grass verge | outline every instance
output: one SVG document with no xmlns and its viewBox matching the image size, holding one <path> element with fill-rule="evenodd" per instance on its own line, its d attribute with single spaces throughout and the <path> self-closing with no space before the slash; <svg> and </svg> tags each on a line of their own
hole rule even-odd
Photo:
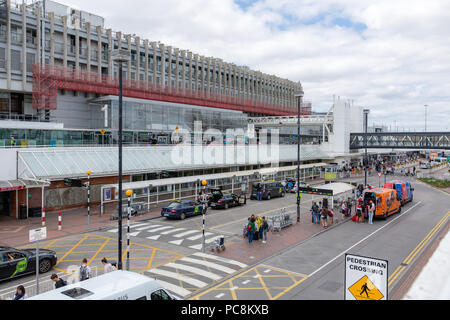
<svg viewBox="0 0 450 320">
<path fill-rule="evenodd" d="M 431 178 L 419 178 L 418 180 L 422 181 L 435 187 L 442 188 L 449 188 L 450 186 L 450 181 L 448 180 L 442 180 Z"/>
</svg>

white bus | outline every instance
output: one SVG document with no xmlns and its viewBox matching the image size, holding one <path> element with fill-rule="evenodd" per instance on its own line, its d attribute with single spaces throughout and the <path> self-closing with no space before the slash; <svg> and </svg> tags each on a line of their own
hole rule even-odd
<svg viewBox="0 0 450 320">
<path fill-rule="evenodd" d="M 180 300 L 182 298 L 170 293 L 157 282 L 156 280 L 140 274 L 123 270 L 117 270 L 87 280 L 75 283 L 44 293 L 29 298 L 26 300 Z"/>
</svg>

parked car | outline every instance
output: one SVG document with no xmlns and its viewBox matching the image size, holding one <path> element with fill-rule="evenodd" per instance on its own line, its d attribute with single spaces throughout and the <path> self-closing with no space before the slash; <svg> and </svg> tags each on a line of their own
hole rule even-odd
<svg viewBox="0 0 450 320">
<path fill-rule="evenodd" d="M 269 200 L 272 198 L 277 197 L 284 197 L 286 192 L 283 186 L 280 182 L 262 182 L 260 183 L 253 183 L 252 186 L 252 190 L 251 194 L 250 199 L 258 199 L 258 191 L 259 189 L 262 193 L 261 195 L 262 199 Z"/>
<path fill-rule="evenodd" d="M 27 274 L 36 272 L 36 253 L 35 249 L 17 249 L 10 247 L 0 247 L 0 281 L 7 280 Z M 57 262 L 56 252 L 45 249 L 39 249 L 39 273 L 45 273 L 51 270 L 52 268 Z"/>
<path fill-rule="evenodd" d="M 162 208 L 161 212 L 161 216 L 163 216 L 167 218 L 184 220 L 187 217 L 202 214 L 203 210 L 202 204 L 199 204 L 194 201 L 186 200 L 175 201 L 170 203 L 167 207 Z M 205 205 L 205 214 L 207 209 Z"/>
<path fill-rule="evenodd" d="M 244 204 L 246 204 L 246 199 L 245 195 L 242 195 L 238 196 L 237 194 L 231 193 L 227 194 L 223 194 L 220 189 L 213 189 L 212 192 L 213 196 L 209 204 L 211 208 L 219 208 L 228 209 L 229 207 L 240 206 Z"/>
</svg>

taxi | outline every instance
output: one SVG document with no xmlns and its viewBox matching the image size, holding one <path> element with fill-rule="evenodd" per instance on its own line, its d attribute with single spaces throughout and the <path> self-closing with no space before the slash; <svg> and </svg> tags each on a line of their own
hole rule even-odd
<svg viewBox="0 0 450 320">
<path fill-rule="evenodd" d="M 203 213 L 202 208 L 203 208 L 202 204 L 198 204 L 194 201 L 188 200 L 177 200 L 179 201 L 174 201 L 170 203 L 167 207 L 163 207 L 161 211 L 161 216 L 165 217 L 169 219 L 179 219 L 183 220 L 187 217 L 192 216 L 199 215 Z M 206 205 L 204 211 L 206 212 Z"/>
</svg>

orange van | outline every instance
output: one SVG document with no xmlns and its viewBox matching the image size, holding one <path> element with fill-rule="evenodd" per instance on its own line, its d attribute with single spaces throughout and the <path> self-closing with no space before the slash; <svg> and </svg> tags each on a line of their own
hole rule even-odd
<svg viewBox="0 0 450 320">
<path fill-rule="evenodd" d="M 364 201 L 364 205 L 367 205 L 371 199 L 375 204 L 376 208 L 374 217 L 381 217 L 385 220 L 387 216 L 397 213 L 401 212 L 401 202 L 397 198 L 397 191 L 393 189 L 381 188 L 373 188 L 375 189 L 365 190 L 363 196 Z"/>
</svg>

